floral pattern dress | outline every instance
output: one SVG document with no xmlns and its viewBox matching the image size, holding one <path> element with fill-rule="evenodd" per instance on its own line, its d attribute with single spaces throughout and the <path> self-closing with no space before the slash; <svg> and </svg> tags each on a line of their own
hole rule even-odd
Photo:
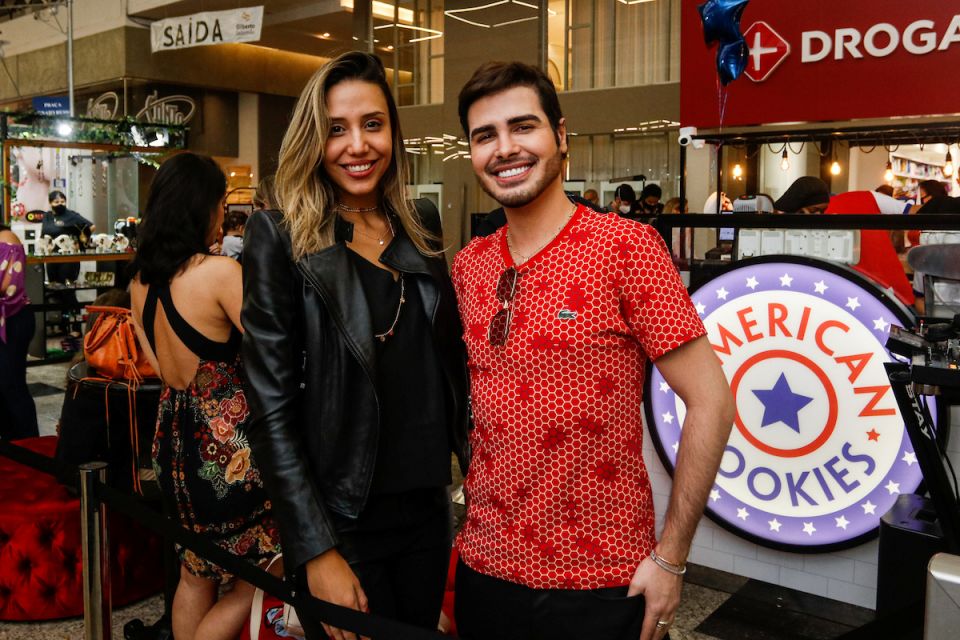
<svg viewBox="0 0 960 640">
<path fill-rule="evenodd" d="M 271 506 L 252 456 L 246 434 L 250 416 L 240 377 L 240 362 L 238 357 L 233 363 L 201 360 L 193 383 L 185 390 L 166 388 L 161 396 L 157 425 L 152 451 L 153 466 L 169 511 L 177 514 L 182 525 L 197 533 L 203 534 L 234 555 L 256 562 L 279 553 L 279 532 L 270 513 Z M 181 562 L 193 575 L 213 579 L 222 579 L 226 574 L 224 570 L 189 550 L 178 546 Z"/>
</svg>

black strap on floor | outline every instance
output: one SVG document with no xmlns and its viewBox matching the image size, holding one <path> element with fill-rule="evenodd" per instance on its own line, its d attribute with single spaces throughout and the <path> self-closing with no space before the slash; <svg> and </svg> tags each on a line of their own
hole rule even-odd
<svg viewBox="0 0 960 640">
<path fill-rule="evenodd" d="M 307 594 L 295 592 L 288 583 L 231 554 L 200 534 L 190 531 L 143 504 L 139 498 L 96 481 L 96 496 L 110 508 L 129 517 L 149 529 L 211 561 L 230 573 L 284 602 L 294 605 L 300 618 L 317 621 L 373 639 L 408 640 L 449 640 L 447 636 L 375 615 L 364 613 L 317 599 Z M 0 441 L 0 454 L 44 473 L 62 478 L 77 473 L 76 467 L 59 463 L 48 457 L 7 442 Z"/>
<path fill-rule="evenodd" d="M 0 439 L 0 454 L 12 460 L 41 472 L 58 478 L 67 477 L 77 472 L 76 468 L 58 462 L 52 458 L 4 440 Z"/>
</svg>

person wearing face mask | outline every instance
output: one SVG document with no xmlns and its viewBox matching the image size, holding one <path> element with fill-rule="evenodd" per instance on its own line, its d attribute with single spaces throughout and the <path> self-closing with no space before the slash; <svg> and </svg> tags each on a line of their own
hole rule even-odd
<svg viewBox="0 0 960 640">
<path fill-rule="evenodd" d="M 613 200 L 609 207 L 611 211 L 616 213 L 622 217 L 633 219 L 635 218 L 634 206 L 636 201 L 636 195 L 634 189 L 628 184 L 624 183 L 616 188 Z"/>
<path fill-rule="evenodd" d="M 653 216 L 658 215 L 663 212 L 664 206 L 661 201 L 662 197 L 662 190 L 659 185 L 650 183 L 645 185 L 641 193 L 638 204 L 638 208 L 647 216 Z"/>
<path fill-rule="evenodd" d="M 78 245 L 82 247 L 85 242 L 91 235 L 95 228 L 91 222 L 75 211 L 67 208 L 65 195 L 62 191 L 54 190 L 49 193 L 49 199 L 50 209 L 44 213 L 42 224 L 42 234 L 49 236 L 54 239 L 62 235 L 69 235 L 76 238 Z M 47 279 L 51 282 L 63 283 L 75 280 L 79 274 L 81 264 L 77 263 L 47 264 Z"/>
<path fill-rule="evenodd" d="M 88 238 L 94 230 L 94 224 L 75 211 L 67 208 L 66 195 L 61 191 L 55 190 L 50 192 L 49 197 L 50 210 L 45 213 L 43 221 L 42 233 L 53 238 L 63 235 L 71 235 L 81 240 Z"/>
</svg>

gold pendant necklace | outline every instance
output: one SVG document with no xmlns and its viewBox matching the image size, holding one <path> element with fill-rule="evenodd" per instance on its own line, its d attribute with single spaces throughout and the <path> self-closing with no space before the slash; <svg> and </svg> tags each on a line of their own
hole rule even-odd
<svg viewBox="0 0 960 640">
<path fill-rule="evenodd" d="M 372 234 L 367 233 L 357 228 L 356 224 L 354 224 L 354 232 L 358 233 L 361 235 L 377 241 L 380 247 L 385 244 L 386 236 L 376 236 Z M 391 238 L 393 236 L 392 224 L 389 229 L 389 234 Z"/>
<path fill-rule="evenodd" d="M 400 287 L 400 295 L 399 300 L 393 321 L 388 329 L 381 333 L 375 333 L 373 336 L 381 342 L 386 342 L 387 338 L 394 336 L 395 329 L 399 320 L 402 308 L 405 302 L 405 282 L 402 270 L 398 276 Z M 391 235 L 394 234 L 392 222 L 387 216 L 387 221 Z"/>
</svg>

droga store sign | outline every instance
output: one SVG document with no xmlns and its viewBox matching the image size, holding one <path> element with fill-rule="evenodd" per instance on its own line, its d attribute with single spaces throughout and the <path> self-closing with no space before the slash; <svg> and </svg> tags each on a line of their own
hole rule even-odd
<svg viewBox="0 0 960 640">
<path fill-rule="evenodd" d="M 883 366 L 893 358 L 884 346 L 891 324 L 908 326 L 909 319 L 904 310 L 852 270 L 810 259 L 779 256 L 747 260 L 691 293 L 734 395 L 737 409 L 735 424 L 708 502 L 708 514 L 722 526 L 765 546 L 796 551 L 819 552 L 857 544 L 871 536 L 899 494 L 915 492 L 922 476 Z M 674 468 L 686 408 L 655 368 L 648 377 L 645 404 L 653 441 L 668 468 Z"/>
<path fill-rule="evenodd" d="M 226 43 L 254 42 L 260 40 L 263 18 L 263 6 L 258 6 L 224 11 L 201 13 L 156 21 L 151 26 L 151 38 L 152 52 L 162 51 Z"/>
</svg>

